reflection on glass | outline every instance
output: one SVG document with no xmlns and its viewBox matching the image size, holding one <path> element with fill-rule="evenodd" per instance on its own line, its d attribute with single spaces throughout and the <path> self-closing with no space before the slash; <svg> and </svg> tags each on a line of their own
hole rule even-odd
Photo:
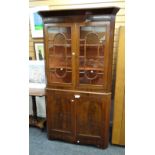
<svg viewBox="0 0 155 155">
<path fill-rule="evenodd" d="M 48 38 L 49 56 L 49 66 L 50 70 L 49 72 L 50 76 L 49 78 L 49 82 L 70 83 L 71 83 L 72 79 L 71 62 L 71 29 L 68 27 L 49 27 L 48 30 Z"/>
<path fill-rule="evenodd" d="M 79 77 L 80 81 L 78 81 L 82 84 L 86 84 L 103 85 L 104 77 L 104 55 L 106 35 L 105 36 L 106 31 L 106 27 L 102 26 L 82 26 L 80 29 L 80 46 L 79 65 Z"/>
</svg>

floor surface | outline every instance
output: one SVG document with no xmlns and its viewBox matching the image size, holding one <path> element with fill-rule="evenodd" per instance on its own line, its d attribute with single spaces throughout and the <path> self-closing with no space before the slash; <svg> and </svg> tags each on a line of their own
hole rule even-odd
<svg viewBox="0 0 155 155">
<path fill-rule="evenodd" d="M 47 139 L 47 135 L 46 131 L 42 132 L 41 130 L 36 128 L 30 127 L 29 132 L 29 155 L 125 155 L 125 148 L 120 146 L 110 145 L 110 143 L 108 148 L 104 150 L 91 146 L 81 145 L 77 145 L 59 141 L 55 141 L 49 140 Z"/>
</svg>

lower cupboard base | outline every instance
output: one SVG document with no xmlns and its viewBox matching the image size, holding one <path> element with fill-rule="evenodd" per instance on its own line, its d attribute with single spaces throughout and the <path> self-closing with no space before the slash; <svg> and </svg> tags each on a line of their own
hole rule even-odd
<svg viewBox="0 0 155 155">
<path fill-rule="evenodd" d="M 93 145 L 98 147 L 101 148 L 107 148 L 109 141 L 109 130 L 110 110 L 111 98 L 111 94 L 107 93 L 102 93 L 96 92 L 96 93 L 77 91 L 55 90 L 47 90 L 47 127 L 48 135 L 49 139 L 56 140 L 61 140 L 66 141 L 72 143 L 89 145 Z"/>
<path fill-rule="evenodd" d="M 90 140 L 86 138 L 84 139 L 76 140 L 71 137 L 67 137 L 67 138 L 66 140 L 66 136 L 63 136 L 59 134 L 59 136 L 54 135 L 50 134 L 48 134 L 48 139 L 51 140 L 58 141 L 56 140 L 61 141 L 73 144 L 81 145 L 85 145 L 89 146 L 87 145 L 94 147 L 100 148 L 102 149 L 106 149 L 108 146 L 108 142 L 104 142 L 103 140 L 99 139 L 95 141 Z"/>
</svg>

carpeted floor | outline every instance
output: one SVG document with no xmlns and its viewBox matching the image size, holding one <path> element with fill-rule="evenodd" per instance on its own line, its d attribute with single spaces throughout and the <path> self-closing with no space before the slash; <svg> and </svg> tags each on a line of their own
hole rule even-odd
<svg viewBox="0 0 155 155">
<path fill-rule="evenodd" d="M 79 145 L 71 144 L 59 141 L 52 141 L 47 139 L 47 134 L 45 131 L 43 132 L 39 129 L 31 127 L 30 126 L 29 133 L 29 155 L 125 155 L 125 148 L 123 147 L 113 145 L 109 145 L 109 147 L 108 148 L 104 150 L 91 146 Z"/>
</svg>

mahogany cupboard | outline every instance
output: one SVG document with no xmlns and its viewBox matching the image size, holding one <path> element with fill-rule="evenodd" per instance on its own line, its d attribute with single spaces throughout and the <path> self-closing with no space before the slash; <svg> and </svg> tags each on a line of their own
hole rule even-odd
<svg viewBox="0 0 155 155">
<path fill-rule="evenodd" d="M 86 144 L 95 145 L 102 148 L 106 148 L 108 146 L 109 134 L 109 122 L 111 98 L 112 61 L 113 45 L 114 34 L 115 16 L 119 9 L 115 7 L 111 7 L 107 8 L 87 9 L 44 11 L 39 12 L 43 19 L 44 25 L 45 60 L 45 64 L 47 81 L 46 91 L 47 97 L 47 121 L 48 139 L 57 139 L 67 141 L 73 143 Z"/>
</svg>

